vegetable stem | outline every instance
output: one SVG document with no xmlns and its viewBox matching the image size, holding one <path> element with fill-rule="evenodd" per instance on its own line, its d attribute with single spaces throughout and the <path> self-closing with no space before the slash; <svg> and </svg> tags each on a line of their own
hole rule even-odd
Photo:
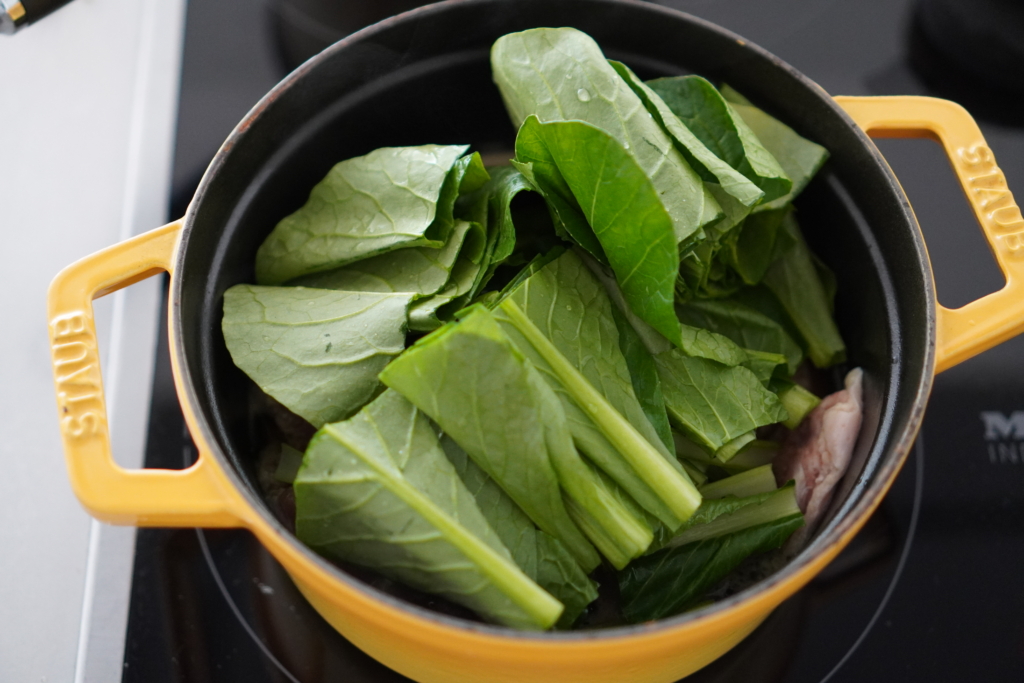
<svg viewBox="0 0 1024 683">
<path fill-rule="evenodd" d="M 703 486 L 699 489 L 705 499 L 718 499 L 728 496 L 744 497 L 772 491 L 776 489 L 775 479 L 770 463 Z"/>
<path fill-rule="evenodd" d="M 693 542 L 722 536 L 756 526 L 784 519 L 801 513 L 796 501 L 794 486 L 787 486 L 769 495 L 762 501 L 743 506 L 734 512 L 719 516 L 707 523 L 693 525 L 666 543 L 666 547 L 678 547 Z"/>
<path fill-rule="evenodd" d="M 512 299 L 506 299 L 499 305 L 516 327 L 548 362 L 578 405 L 592 420 L 641 477 L 683 522 L 688 519 L 700 505 L 701 497 L 696 488 L 676 469 L 620 414 L 608 402 L 554 346 Z"/>
<path fill-rule="evenodd" d="M 780 401 L 789 414 L 788 418 L 781 423 L 789 429 L 796 429 L 803 420 L 822 400 L 796 383 L 777 393 Z"/>
<path fill-rule="evenodd" d="M 534 582 L 513 562 L 504 558 L 442 510 L 398 474 L 397 469 L 383 467 L 376 458 L 364 456 L 359 444 L 349 441 L 343 433 L 333 424 L 325 426 L 324 431 L 353 454 L 359 456 L 362 463 L 375 472 L 380 483 L 400 499 L 415 510 L 429 523 L 444 534 L 447 539 L 470 560 L 506 595 L 537 621 L 542 628 L 548 628 L 557 621 L 563 610 L 563 605 Z"/>
</svg>

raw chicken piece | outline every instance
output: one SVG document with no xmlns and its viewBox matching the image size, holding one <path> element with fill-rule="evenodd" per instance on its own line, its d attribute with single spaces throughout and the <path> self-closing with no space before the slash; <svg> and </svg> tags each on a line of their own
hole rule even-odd
<svg viewBox="0 0 1024 683">
<path fill-rule="evenodd" d="M 806 519 L 805 525 L 795 533 L 788 546 L 792 548 L 801 547 L 828 507 L 835 486 L 846 472 L 858 437 L 862 420 L 862 385 L 863 371 L 859 367 L 849 372 L 845 379 L 845 389 L 827 396 L 787 437 L 773 463 L 773 471 L 780 486 L 790 480 L 795 480 L 797 502 Z"/>
</svg>

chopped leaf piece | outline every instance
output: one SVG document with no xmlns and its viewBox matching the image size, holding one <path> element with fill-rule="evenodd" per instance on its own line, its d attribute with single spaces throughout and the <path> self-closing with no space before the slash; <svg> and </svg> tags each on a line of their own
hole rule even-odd
<svg viewBox="0 0 1024 683">
<path fill-rule="evenodd" d="M 325 426 L 313 439 L 295 483 L 297 536 L 311 547 L 328 556 L 366 566 L 416 588 L 442 595 L 474 610 L 491 621 L 518 628 L 545 629 L 555 624 L 564 607 L 523 573 L 491 527 L 441 449 L 429 422 L 397 392 L 387 391 L 350 420 Z"/>
<path fill-rule="evenodd" d="M 732 496 L 708 500 L 694 518 L 667 543 L 666 547 L 677 547 L 693 542 L 733 533 L 743 529 L 771 522 L 801 514 L 795 495 L 795 487 L 792 483 L 776 490 L 772 481 L 772 488 L 740 497 Z"/>
<path fill-rule="evenodd" d="M 671 511 L 679 522 L 689 517 L 699 504 L 700 499 L 695 488 L 686 478 L 675 459 L 656 449 L 660 442 L 656 436 L 650 442 L 625 418 L 608 401 L 558 349 L 517 305 L 510 297 L 501 304 L 500 310 L 544 360 L 576 405 L 599 428 L 601 433 L 639 477 Z M 615 390 L 623 390 L 627 385 L 619 385 Z M 640 409 L 640 418 L 646 421 Z M 647 423 L 648 432 L 654 432 Z M 674 522 L 668 526 L 673 527 L 678 523 Z"/>
<path fill-rule="evenodd" d="M 692 75 L 657 79 L 646 84 L 663 99 L 669 108 L 712 152 L 750 180 L 765 192 L 764 201 L 770 201 L 788 193 L 792 187 L 792 182 L 778 162 L 762 144 L 747 124 L 709 81 L 699 76 Z"/>
<path fill-rule="evenodd" d="M 439 248 L 419 247 L 402 249 L 368 258 L 338 269 L 316 273 L 293 280 L 287 284 L 326 289 L 374 292 L 408 292 L 423 296 L 434 294 L 447 284 L 466 237 L 475 224 L 464 221 L 457 221 L 445 245 Z"/>
<path fill-rule="evenodd" d="M 677 148 L 693 169 L 707 182 L 719 184 L 724 191 L 736 199 L 742 206 L 751 207 L 761 201 L 765 193 L 748 179 L 712 152 L 672 111 L 659 95 L 642 81 L 625 65 L 620 62 L 608 60 L 612 66 L 640 98 L 649 112 L 673 138 Z"/>
<path fill-rule="evenodd" d="M 487 310 L 477 307 L 460 321 L 420 340 L 381 374 L 382 381 L 404 395 L 440 425 L 488 475 L 492 477 L 539 527 L 562 541 L 588 573 L 599 563 L 598 556 L 568 515 L 562 502 L 560 468 L 576 455 L 559 401 L 534 369 L 508 339 Z"/>
<path fill-rule="evenodd" d="M 519 129 L 516 140 L 516 158 L 511 161 L 513 165 L 546 200 L 556 231 L 562 238 L 574 241 L 600 261 L 607 262 L 604 250 L 584 215 L 577 200 L 558 167 L 555 159 L 549 148 L 539 121 L 536 117 L 529 117 Z"/>
<path fill-rule="evenodd" d="M 752 105 L 738 93 L 727 86 L 723 86 L 721 90 L 723 96 L 732 103 L 732 108 L 750 128 L 764 147 L 770 152 L 792 181 L 793 185 L 789 193 L 759 206 L 757 210 L 768 210 L 781 208 L 792 201 L 806 186 L 829 157 L 829 152 L 823 147 L 802 137 L 791 128 Z"/>
<path fill-rule="evenodd" d="M 779 374 L 788 375 L 786 358 L 780 354 L 746 349 L 747 358 L 742 364 L 753 372 L 764 385 L 768 386 L 773 378 Z"/>
<path fill-rule="evenodd" d="M 274 477 L 277 481 L 289 484 L 293 483 L 302 464 L 304 453 L 284 443 L 280 444 L 280 454 L 277 468 L 274 473 Z"/>
<path fill-rule="evenodd" d="M 747 284 L 753 285 L 761 282 L 771 264 L 787 246 L 789 242 L 785 237 L 779 238 L 780 228 L 791 209 L 788 205 L 782 209 L 759 211 L 748 216 L 737 229 L 723 241 L 722 257 L 743 280 Z"/>
<path fill-rule="evenodd" d="M 765 276 L 764 283 L 776 297 L 802 336 L 807 348 L 808 355 L 817 368 L 826 368 L 846 359 L 846 348 L 833 319 L 827 293 L 818 276 L 810 251 L 805 242 L 794 217 L 790 214 L 783 223 L 783 229 L 793 242 L 772 265 Z"/>
<path fill-rule="evenodd" d="M 542 139 L 602 247 L 626 301 L 636 314 L 669 339 L 678 343 L 678 325 L 673 308 L 673 285 L 679 265 L 679 256 L 670 215 L 650 180 L 629 154 L 616 140 L 600 129 L 580 121 L 537 123 L 531 117 L 522 129 L 536 128 L 538 137 Z"/>
<path fill-rule="evenodd" d="M 765 388 L 751 371 L 741 366 L 729 367 L 701 358 L 692 358 L 674 350 L 655 356 L 671 423 L 697 443 L 715 453 L 729 442 L 759 427 L 785 420 L 787 415 L 776 395 Z"/>
<path fill-rule="evenodd" d="M 684 324 L 706 329 L 727 337 L 739 346 L 749 350 L 760 351 L 784 356 L 789 375 L 794 372 L 804 356 L 801 348 L 787 333 L 784 328 L 769 317 L 750 307 L 732 299 L 696 299 L 676 307 L 676 313 Z"/>
<path fill-rule="evenodd" d="M 316 427 L 350 416 L 376 395 L 380 388 L 377 374 L 405 348 L 406 313 L 413 295 L 405 294 L 333 291 L 298 287 L 265 287 L 241 284 L 225 291 L 222 328 L 226 344 L 234 362 L 265 392 Z"/>
<path fill-rule="evenodd" d="M 796 429 L 806 416 L 821 403 L 821 399 L 796 383 L 788 383 L 782 389 L 777 391 L 777 395 L 789 414 L 789 418 L 782 422 L 784 426 L 790 429 Z"/>
<path fill-rule="evenodd" d="M 634 561 L 620 576 L 619 582 L 623 605 L 623 614 L 627 621 L 635 623 L 664 618 L 682 612 L 699 600 L 708 590 L 734 570 L 750 555 L 776 549 L 804 522 L 800 514 L 752 527 L 730 534 L 660 551 Z"/>
<path fill-rule="evenodd" d="M 474 497 L 484 517 L 510 552 L 514 561 L 526 574 L 566 607 L 558 623 L 559 628 L 569 628 L 590 603 L 597 598 L 596 584 L 586 575 L 562 543 L 548 534 L 536 528 L 519 506 L 447 435 L 441 437 L 441 446 L 465 486 Z"/>
<path fill-rule="evenodd" d="M 682 475 L 677 463 L 647 418 L 635 394 L 626 361 L 619 347 L 618 330 L 611 315 L 612 305 L 603 287 L 574 252 L 570 251 L 544 266 L 519 285 L 495 310 L 495 316 L 517 347 L 526 355 L 560 397 L 576 446 L 649 512 L 674 529 L 696 505 L 692 501 L 693 489 Z"/>
<path fill-rule="evenodd" d="M 656 366 L 652 356 L 622 311 L 617 306 L 611 305 L 610 310 L 618 332 L 619 348 L 625 360 L 634 391 L 644 413 L 661 441 L 672 454 L 674 451 L 674 443 L 658 375 Z"/>
<path fill-rule="evenodd" d="M 453 318 L 454 313 L 470 302 L 477 292 L 481 284 L 486 264 L 487 234 L 480 223 L 469 223 L 464 245 L 452 269 L 450 280 L 444 289 L 429 297 L 416 301 L 411 307 L 409 313 L 409 328 L 418 331 L 432 331 Z"/>
<path fill-rule="evenodd" d="M 759 467 L 727 477 L 701 487 L 701 492 L 705 499 L 715 499 L 733 496 L 740 498 L 773 491 L 777 488 L 775 478 L 770 464 L 766 464 Z"/>
<path fill-rule="evenodd" d="M 493 76 L 515 125 L 522 125 L 531 114 L 543 122 L 568 121 L 585 122 L 601 130 L 629 154 L 662 200 L 671 220 L 677 243 L 687 243 L 708 219 L 705 204 L 707 198 L 700 178 L 679 153 L 670 137 L 649 114 L 636 94 L 607 61 L 595 41 L 584 33 L 572 28 L 538 28 L 502 36 L 493 44 L 491 58 Z M 587 203 L 581 198 L 579 204 L 586 209 Z M 560 162 L 559 169 L 566 175 L 566 170 Z"/>
<path fill-rule="evenodd" d="M 340 162 L 314 187 L 306 204 L 296 212 L 282 219 L 259 248 L 256 260 L 256 279 L 259 284 L 280 284 L 306 274 L 332 269 L 385 251 L 414 246 L 440 247 L 447 238 L 448 219 L 441 217 L 441 223 L 433 230 L 444 183 L 457 158 L 467 150 L 466 146 L 423 145 L 418 147 L 382 148 L 363 156 Z"/>
</svg>

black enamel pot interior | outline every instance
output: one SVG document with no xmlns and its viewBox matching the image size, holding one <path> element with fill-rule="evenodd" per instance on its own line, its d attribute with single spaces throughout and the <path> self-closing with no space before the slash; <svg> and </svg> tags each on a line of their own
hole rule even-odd
<svg viewBox="0 0 1024 683">
<path fill-rule="evenodd" d="M 206 174 L 186 216 L 172 288 L 174 340 L 184 402 L 191 404 L 198 431 L 250 505 L 300 553 L 339 581 L 381 596 L 328 564 L 294 540 L 263 504 L 255 472 L 260 447 L 247 402 L 252 383 L 231 362 L 221 332 L 222 293 L 233 284 L 253 281 L 255 251 L 278 221 L 304 204 L 311 187 L 337 162 L 381 147 L 431 143 L 469 144 L 492 160 L 511 155 L 515 133 L 490 74 L 489 47 L 502 34 L 539 26 L 573 26 L 593 36 L 609 58 L 623 61 L 644 78 L 692 73 L 730 84 L 762 108 L 831 151 L 831 159 L 797 202 L 801 225 L 813 250 L 834 270 L 838 282 L 837 321 L 849 348 L 849 365 L 866 371 L 864 427 L 850 468 L 828 518 L 809 547 L 784 570 L 723 603 L 664 622 L 668 626 L 736 607 L 758 593 L 784 584 L 850 535 L 877 503 L 901 465 L 918 428 L 934 370 L 935 301 L 931 273 L 917 223 L 900 186 L 872 143 L 821 88 L 772 55 L 707 22 L 648 3 L 610 0 L 464 0 L 423 7 L 354 34 L 307 62 L 266 96 L 232 133 Z M 446 617 L 426 617 L 461 628 L 466 622 Z M 475 627 L 489 633 L 511 633 L 495 627 Z M 608 637 L 630 633 L 630 629 L 612 629 Z"/>
</svg>

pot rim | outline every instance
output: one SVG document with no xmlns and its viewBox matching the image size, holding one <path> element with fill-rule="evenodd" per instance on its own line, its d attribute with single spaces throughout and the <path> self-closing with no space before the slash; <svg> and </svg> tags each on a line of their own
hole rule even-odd
<svg viewBox="0 0 1024 683">
<path fill-rule="evenodd" d="M 443 614 L 401 600 L 353 577 L 305 545 L 274 516 L 262 499 L 255 495 L 237 473 L 217 443 L 215 432 L 201 410 L 196 378 L 191 375 L 185 356 L 181 319 L 182 278 L 171 272 L 168 330 L 173 369 L 180 399 L 186 406 L 197 444 L 202 444 L 249 508 L 241 523 L 266 544 L 269 540 L 287 545 L 319 573 L 414 617 L 429 621 L 433 625 L 481 635 L 551 644 L 632 638 L 657 634 L 715 619 L 797 580 L 799 591 L 817 572 L 811 567 L 831 551 L 837 553 L 864 524 L 886 494 L 906 460 L 919 431 L 935 374 L 937 301 L 931 265 L 917 219 L 899 181 L 873 142 L 823 88 L 793 67 L 765 49 L 716 24 L 682 11 L 637 0 L 588 0 L 597 5 L 627 5 L 697 25 L 735 41 L 817 94 L 837 116 L 852 128 L 877 164 L 881 166 L 910 227 L 919 264 L 926 275 L 924 286 L 930 305 L 926 315 L 924 370 L 914 392 L 911 415 L 901 433 L 891 435 L 893 445 L 888 452 L 871 452 L 864 467 L 876 466 L 871 485 L 858 484 L 807 546 L 780 569 L 731 596 L 695 610 L 653 622 L 588 630 L 533 632 L 471 621 Z M 184 216 L 174 260 L 178 264 L 187 249 L 199 205 L 238 140 L 277 98 L 302 80 L 305 75 L 332 54 L 400 23 L 445 11 L 454 6 L 492 3 L 497 0 L 445 0 L 396 15 L 357 31 L 315 55 L 275 85 L 235 126 L 210 163 Z M 900 377 L 893 376 L 878 432 L 882 430 L 897 393 L 911 392 Z M 279 562 L 273 548 L 268 548 Z"/>
</svg>

